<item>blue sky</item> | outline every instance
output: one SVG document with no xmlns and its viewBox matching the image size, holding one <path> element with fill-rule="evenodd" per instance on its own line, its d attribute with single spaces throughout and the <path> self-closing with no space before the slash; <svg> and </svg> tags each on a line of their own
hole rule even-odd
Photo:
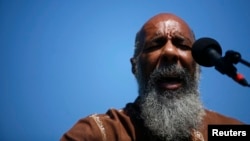
<svg viewBox="0 0 250 141">
<path fill-rule="evenodd" d="M 188 2 L 181 0 L 156 0 L 152 1 L 138 0 L 95 0 L 91 1 L 45 0 L 0 0 L 0 7 L 0 104 L 1 115 L 0 126 L 0 140 L 14 141 L 19 140 L 34 141 L 45 140 L 50 141 L 59 139 L 63 133 L 73 126 L 77 120 L 94 113 L 104 113 L 110 108 L 123 108 L 126 103 L 134 101 L 137 95 L 137 85 L 134 77 L 131 72 L 131 66 L 129 60 L 133 53 L 134 41 L 135 34 L 146 20 L 157 13 L 164 12 L 175 13 L 187 21 L 194 31 L 197 39 L 203 37 L 210 37 L 216 39 L 222 47 L 224 53 L 228 50 L 239 51 L 244 59 L 250 61 L 250 16 L 249 1 L 245 0 L 230 1 L 224 0 L 204 0 Z M 234 117 L 249 124 L 250 120 L 249 102 L 250 98 L 250 88 L 241 86 L 225 75 L 221 74 L 213 68 L 202 67 L 202 74 L 200 88 L 202 99 L 206 108 Z M 246 79 L 250 82 L 250 69 L 239 62 L 236 66 L 239 72 L 245 75 Z"/>
</svg>

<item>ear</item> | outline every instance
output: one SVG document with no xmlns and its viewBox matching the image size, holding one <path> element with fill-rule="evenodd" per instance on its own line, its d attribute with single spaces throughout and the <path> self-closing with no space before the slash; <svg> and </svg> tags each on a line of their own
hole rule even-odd
<svg viewBox="0 0 250 141">
<path fill-rule="evenodd" d="M 130 60 L 132 68 L 133 69 L 131 69 L 133 74 L 135 75 L 137 72 L 136 62 L 135 58 L 131 58 Z"/>
</svg>

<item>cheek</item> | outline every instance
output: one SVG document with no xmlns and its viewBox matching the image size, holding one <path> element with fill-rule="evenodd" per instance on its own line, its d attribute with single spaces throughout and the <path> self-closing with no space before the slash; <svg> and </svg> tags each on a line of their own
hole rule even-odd
<svg viewBox="0 0 250 141">
<path fill-rule="evenodd" d="M 193 72 L 195 70 L 194 65 L 195 63 L 192 56 L 191 51 L 179 51 L 179 58 L 181 63 L 183 67 L 187 68 L 189 71 Z"/>
<path fill-rule="evenodd" d="M 137 67 L 140 67 L 141 70 L 143 75 L 146 77 L 148 77 L 155 68 L 157 64 L 157 61 L 159 57 L 159 53 L 160 52 L 156 51 L 152 53 L 142 54 L 141 55 L 139 59 L 139 64 L 141 64 Z"/>
</svg>

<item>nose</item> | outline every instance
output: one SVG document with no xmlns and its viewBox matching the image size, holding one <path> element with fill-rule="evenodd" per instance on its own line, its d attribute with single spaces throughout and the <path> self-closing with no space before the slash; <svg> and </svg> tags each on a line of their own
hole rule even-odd
<svg viewBox="0 0 250 141">
<path fill-rule="evenodd" d="M 163 47 L 161 51 L 160 59 L 159 60 L 159 64 L 160 66 L 165 65 L 171 65 L 177 63 L 178 59 L 178 50 L 175 45 L 170 41 L 172 40 L 169 40 Z"/>
</svg>

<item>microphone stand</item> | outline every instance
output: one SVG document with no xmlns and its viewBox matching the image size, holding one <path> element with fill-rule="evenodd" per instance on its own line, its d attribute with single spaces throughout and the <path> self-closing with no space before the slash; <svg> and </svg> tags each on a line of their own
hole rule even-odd
<svg viewBox="0 0 250 141">
<path fill-rule="evenodd" d="M 232 50 L 230 50 L 226 52 L 225 56 L 220 59 L 215 65 L 215 69 L 216 69 L 223 74 L 226 74 L 234 80 L 240 84 L 244 86 L 250 87 L 250 85 L 246 80 L 242 74 L 238 73 L 236 68 L 233 64 L 241 63 L 249 67 L 250 67 L 250 63 L 243 59 L 241 57 L 240 53 L 237 52 Z"/>
<path fill-rule="evenodd" d="M 235 51 L 230 50 L 226 52 L 225 58 L 226 58 L 231 62 L 235 64 L 238 64 L 236 63 L 240 62 L 245 65 L 249 67 L 250 67 L 250 62 L 245 61 L 247 60 L 242 59 L 240 53 L 239 53 Z"/>
</svg>

